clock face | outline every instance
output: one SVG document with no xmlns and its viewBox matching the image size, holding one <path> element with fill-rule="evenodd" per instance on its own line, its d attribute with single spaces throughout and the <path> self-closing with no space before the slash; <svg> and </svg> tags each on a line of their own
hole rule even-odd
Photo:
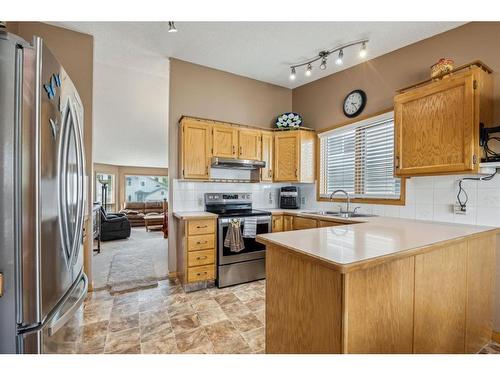
<svg viewBox="0 0 500 375">
<path fill-rule="evenodd" d="M 366 103 L 366 94 L 361 90 L 355 90 L 348 94 L 344 100 L 343 110 L 344 114 L 348 117 L 354 117 L 360 114 L 363 110 Z"/>
</svg>

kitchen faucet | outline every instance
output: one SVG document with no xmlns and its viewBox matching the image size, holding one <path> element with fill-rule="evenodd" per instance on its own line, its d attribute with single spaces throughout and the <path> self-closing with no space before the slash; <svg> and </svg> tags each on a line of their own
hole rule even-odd
<svg viewBox="0 0 500 375">
<path fill-rule="evenodd" d="M 348 192 L 342 189 L 338 189 L 334 191 L 333 191 L 330 196 L 330 200 L 334 201 L 333 200 L 333 198 L 336 193 L 341 193 L 345 194 L 347 202 L 346 205 L 346 212 L 349 213 L 350 198 Z M 342 213 L 342 210 L 339 212 Z"/>
</svg>

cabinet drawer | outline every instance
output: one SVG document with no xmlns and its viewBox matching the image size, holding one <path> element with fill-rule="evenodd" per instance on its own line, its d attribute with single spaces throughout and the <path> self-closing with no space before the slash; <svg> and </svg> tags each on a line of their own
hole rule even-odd
<svg viewBox="0 0 500 375">
<path fill-rule="evenodd" d="M 192 220 L 188 221 L 188 235 L 210 234 L 215 232 L 215 220 Z"/>
<path fill-rule="evenodd" d="M 199 266 L 211 264 L 213 264 L 215 259 L 215 250 L 212 248 L 213 249 L 205 250 L 189 252 L 187 256 L 188 256 L 188 267 Z"/>
<path fill-rule="evenodd" d="M 207 249 L 214 248 L 215 244 L 215 235 L 213 234 L 206 234 L 208 235 L 203 235 L 189 236 L 187 241 L 188 245 L 188 251 L 193 251 Z"/>
<path fill-rule="evenodd" d="M 215 271 L 215 267 L 212 263 L 211 265 L 209 265 L 193 267 L 188 268 L 188 282 L 192 282 L 208 280 L 212 280 L 214 279 Z"/>
</svg>

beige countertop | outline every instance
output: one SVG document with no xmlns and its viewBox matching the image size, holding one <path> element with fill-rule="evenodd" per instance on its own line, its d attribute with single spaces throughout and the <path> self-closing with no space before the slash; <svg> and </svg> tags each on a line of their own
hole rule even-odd
<svg viewBox="0 0 500 375">
<path fill-rule="evenodd" d="M 178 219 L 182 220 L 195 219 L 204 219 L 215 218 L 219 217 L 215 214 L 203 211 L 179 211 L 173 213 L 173 216 Z"/>
<path fill-rule="evenodd" d="M 258 241 L 267 244 L 273 244 L 303 254 L 316 258 L 327 263 L 337 270 L 345 272 L 362 267 L 413 254 L 440 243 L 461 239 L 468 236 L 500 232 L 500 228 L 459 224 L 384 217 L 368 217 L 366 218 L 356 218 L 357 224 L 283 232 L 263 234 L 257 236 Z"/>
</svg>

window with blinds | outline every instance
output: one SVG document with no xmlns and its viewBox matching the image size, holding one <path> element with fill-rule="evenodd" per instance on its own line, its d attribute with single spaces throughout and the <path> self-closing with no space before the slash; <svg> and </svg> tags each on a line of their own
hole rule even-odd
<svg viewBox="0 0 500 375">
<path fill-rule="evenodd" d="M 391 112 L 320 134 L 320 196 L 329 198 L 331 193 L 339 188 L 345 190 L 354 198 L 387 199 L 399 200 L 401 195 L 401 180 L 394 177 L 394 131 L 393 112 Z"/>
</svg>

